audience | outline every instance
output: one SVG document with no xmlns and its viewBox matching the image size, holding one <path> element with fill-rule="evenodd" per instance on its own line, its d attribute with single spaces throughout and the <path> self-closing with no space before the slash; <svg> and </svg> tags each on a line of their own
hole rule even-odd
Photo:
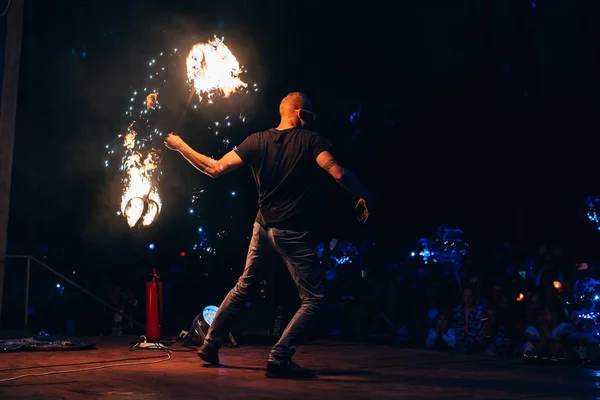
<svg viewBox="0 0 600 400">
<path fill-rule="evenodd" d="M 361 294 L 356 303 L 368 305 L 361 314 L 365 316 L 368 338 L 380 341 L 382 337 L 395 338 L 396 344 L 424 346 L 431 350 L 505 357 L 523 357 L 527 359 L 556 360 L 571 359 L 585 361 L 596 353 L 595 348 L 600 341 L 600 326 L 594 318 L 596 314 L 581 313 L 583 307 L 574 300 L 572 290 L 576 281 L 584 277 L 577 268 L 562 270 L 556 257 L 562 253 L 542 248 L 537 255 L 519 259 L 516 251 L 511 251 L 501 264 L 493 261 L 482 263 L 480 269 L 473 265 L 467 265 L 452 275 L 444 273 L 444 268 L 431 260 L 426 262 L 413 254 L 404 262 L 391 261 L 383 271 L 369 265 L 370 275 L 366 278 L 359 278 L 361 289 L 353 291 Z M 338 285 L 336 293 L 343 284 L 333 279 L 327 285 Z M 586 308 L 595 310 L 595 301 Z"/>
</svg>

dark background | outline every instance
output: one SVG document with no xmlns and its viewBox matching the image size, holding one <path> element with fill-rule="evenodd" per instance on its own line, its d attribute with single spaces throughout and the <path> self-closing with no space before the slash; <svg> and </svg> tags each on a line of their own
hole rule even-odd
<svg viewBox="0 0 600 400">
<path fill-rule="evenodd" d="M 600 4 L 593 0 L 503 1 L 417 1 L 361 3 L 306 1 L 295 4 L 279 1 L 162 2 L 157 0 L 57 1 L 28 0 L 26 5 L 9 228 L 9 252 L 43 256 L 61 271 L 77 270 L 77 278 L 86 285 L 126 274 L 140 287 L 152 267 L 176 270 L 206 271 L 226 288 L 241 271 L 256 206 L 256 193 L 248 169 L 212 182 L 177 157 L 166 157 L 161 188 L 165 208 L 158 222 L 148 230 L 133 232 L 117 214 L 119 196 L 116 163 L 105 169 L 105 147 L 125 128 L 121 114 L 128 101 L 130 86 L 141 75 L 149 56 L 196 36 L 201 42 L 215 34 L 221 35 L 260 87 L 248 109 L 249 121 L 229 136 L 233 145 L 252 132 L 277 125 L 279 100 L 290 91 L 302 91 L 311 97 L 319 116 L 316 128 L 334 141 L 336 157 L 356 173 L 374 195 L 375 252 L 380 256 L 415 247 L 418 238 L 430 235 L 439 224 L 452 224 L 465 230 L 473 254 L 487 254 L 494 246 L 509 241 L 523 247 L 550 244 L 568 249 L 575 258 L 592 254 L 599 235 L 585 219 L 584 195 L 598 195 L 597 137 L 599 88 Z M 351 203 L 333 182 L 323 179 L 323 196 L 330 211 L 321 236 L 352 239 Z M 204 118 L 200 112 L 188 114 L 181 134 L 201 151 L 217 148 L 213 139 L 203 132 Z M 224 228 L 230 233 L 216 242 L 217 255 L 199 258 L 192 251 L 199 225 L 213 232 Z M 201 215 L 189 213 L 192 190 L 203 188 Z M 350 122 L 350 115 L 360 109 L 360 116 Z M 148 243 L 157 243 L 155 252 L 148 251 Z"/>
</svg>

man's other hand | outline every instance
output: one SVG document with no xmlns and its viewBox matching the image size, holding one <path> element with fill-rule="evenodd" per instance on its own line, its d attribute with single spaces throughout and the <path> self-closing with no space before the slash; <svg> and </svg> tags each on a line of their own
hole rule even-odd
<svg viewBox="0 0 600 400">
<path fill-rule="evenodd" d="M 171 150 L 177 151 L 181 148 L 184 143 L 184 142 L 179 136 L 172 133 L 169 133 L 166 137 L 164 141 L 165 146 Z"/>
<path fill-rule="evenodd" d="M 364 198 L 360 198 L 357 203 L 355 207 L 356 211 L 357 210 L 358 214 L 357 218 L 359 222 L 364 223 L 368 222 L 369 214 L 369 207 L 366 200 Z"/>
</svg>

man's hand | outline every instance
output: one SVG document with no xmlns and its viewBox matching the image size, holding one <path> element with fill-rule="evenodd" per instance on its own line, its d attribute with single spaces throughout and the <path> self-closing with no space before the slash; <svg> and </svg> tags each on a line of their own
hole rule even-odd
<svg viewBox="0 0 600 400">
<path fill-rule="evenodd" d="M 185 143 L 179 136 L 172 133 L 169 133 L 166 137 L 164 141 L 165 146 L 169 149 L 175 151 L 179 151 L 183 144 Z"/>
<path fill-rule="evenodd" d="M 369 217 L 369 209 L 371 196 L 368 192 L 362 185 L 352 172 L 340 166 L 329 151 L 323 151 L 317 156 L 316 160 L 317 164 L 326 171 L 347 191 L 351 194 L 353 198 L 359 198 L 359 199 L 355 207 L 358 213 L 357 218 L 360 223 L 366 223 Z"/>
<path fill-rule="evenodd" d="M 357 218 L 359 222 L 364 223 L 368 222 L 369 214 L 369 208 L 367 204 L 367 202 L 364 198 L 360 198 L 357 203 L 355 207 L 355 208 L 359 214 Z"/>
</svg>

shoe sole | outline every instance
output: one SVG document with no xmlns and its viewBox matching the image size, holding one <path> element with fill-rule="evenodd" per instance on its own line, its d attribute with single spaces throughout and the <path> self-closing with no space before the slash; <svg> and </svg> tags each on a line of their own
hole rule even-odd
<svg viewBox="0 0 600 400">
<path fill-rule="evenodd" d="M 209 364 L 214 366 L 218 366 L 219 364 L 219 360 L 217 359 L 215 363 L 215 360 L 210 358 L 209 356 L 204 353 L 198 352 L 197 354 L 199 358 Z"/>
</svg>

